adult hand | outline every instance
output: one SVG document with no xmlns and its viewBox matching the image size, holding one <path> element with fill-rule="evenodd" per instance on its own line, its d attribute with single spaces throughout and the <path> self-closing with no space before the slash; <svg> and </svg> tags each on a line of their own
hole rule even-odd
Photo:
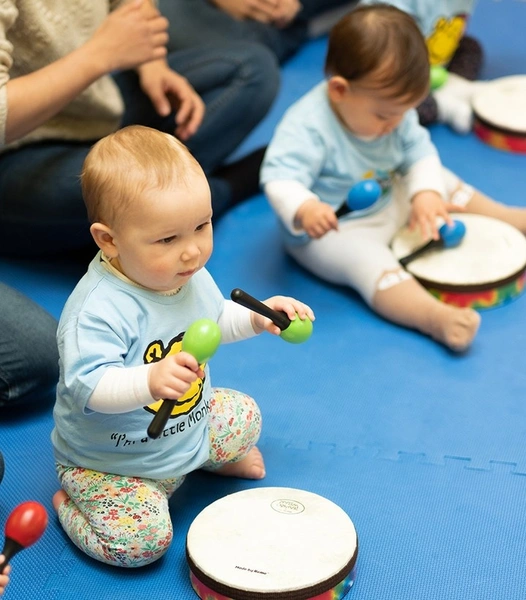
<svg viewBox="0 0 526 600">
<path fill-rule="evenodd" d="M 139 75 L 142 90 L 148 95 L 157 112 L 162 116 L 168 116 L 172 110 L 176 110 L 174 129 L 174 135 L 183 141 L 188 139 L 195 134 L 202 122 L 205 112 L 205 105 L 201 98 L 185 78 L 172 70 L 164 60 L 158 60 L 141 65 L 137 70 Z"/>
<path fill-rule="evenodd" d="M 150 4 L 149 0 L 134 0 L 124 4 L 109 14 L 97 30 L 89 42 L 93 59 L 99 61 L 106 66 L 106 72 L 124 69 L 134 68 L 146 62 L 162 58 L 167 54 L 166 45 L 168 41 L 168 20 L 164 17 Z"/>
<path fill-rule="evenodd" d="M 254 20 L 268 24 L 273 24 L 278 27 L 283 27 L 290 23 L 301 9 L 301 3 L 297 0 L 212 0 L 213 3 L 221 10 L 237 20 Z"/>
<path fill-rule="evenodd" d="M 284 28 L 290 24 L 294 20 L 298 14 L 302 9 L 302 4 L 297 0 L 280 0 L 279 4 L 273 24 L 278 28 Z"/>
<path fill-rule="evenodd" d="M 2 570 L 2 565 L 5 561 L 5 557 L 2 555 L 0 555 L 0 596 L 2 595 L 5 589 L 9 582 L 9 575 L 11 568 L 9 565 Z"/>
</svg>

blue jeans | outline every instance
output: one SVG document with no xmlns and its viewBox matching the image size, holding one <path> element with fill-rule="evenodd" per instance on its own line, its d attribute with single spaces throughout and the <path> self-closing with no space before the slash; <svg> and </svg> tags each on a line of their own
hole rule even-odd
<svg viewBox="0 0 526 600">
<path fill-rule="evenodd" d="M 269 48 L 281 63 L 294 54 L 307 39 L 309 20 L 321 13 L 335 7 L 347 4 L 350 0 L 302 0 L 302 10 L 291 24 L 283 29 L 253 20 L 237 20 L 217 7 L 209 0 L 159 0 L 158 5 L 161 12 L 169 21 L 170 38 L 168 44 L 169 51 L 201 45 L 203 38 L 212 43 L 227 39 L 248 42 L 258 42 Z"/>
<path fill-rule="evenodd" d="M 0 254 L 6 256 L 25 257 L 71 251 L 88 247 L 92 242 L 78 177 L 92 142 L 78 143 L 57 140 L 32 144 L 0 155 Z M 187 78 L 206 103 L 206 114 L 200 129 L 186 144 L 203 167 L 210 183 L 215 219 L 231 206 L 230 188 L 226 181 L 214 176 L 215 171 L 264 117 L 276 96 L 279 85 L 279 69 L 275 58 L 269 50 L 257 44 L 230 42 L 173 52 L 168 57 L 169 66 Z M 174 114 L 163 118 L 156 113 L 149 99 L 140 88 L 137 76 L 133 70 L 115 74 L 115 79 L 121 90 L 126 107 L 121 126 L 139 124 L 157 128 L 170 133 L 174 131 Z"/>
<path fill-rule="evenodd" d="M 21 293 L 5 285 L 0 282 L 0 409 L 35 401 L 41 402 L 50 399 L 58 379 L 58 352 L 56 338 L 57 321 L 43 309 Z"/>
</svg>

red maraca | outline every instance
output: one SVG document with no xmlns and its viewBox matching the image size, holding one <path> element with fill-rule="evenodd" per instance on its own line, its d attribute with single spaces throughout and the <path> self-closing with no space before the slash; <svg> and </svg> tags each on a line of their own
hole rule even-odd
<svg viewBox="0 0 526 600">
<path fill-rule="evenodd" d="M 10 514 L 5 525 L 5 541 L 2 553 L 5 557 L 5 562 L 0 565 L 0 569 L 4 569 L 7 565 L 10 559 L 20 551 L 32 545 L 43 535 L 48 523 L 48 518 L 46 509 L 40 503 L 33 501 L 28 501 L 18 505 Z"/>
</svg>

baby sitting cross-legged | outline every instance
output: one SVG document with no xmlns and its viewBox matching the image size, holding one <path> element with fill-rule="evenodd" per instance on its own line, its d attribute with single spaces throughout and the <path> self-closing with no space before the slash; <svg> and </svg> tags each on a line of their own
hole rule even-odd
<svg viewBox="0 0 526 600">
<path fill-rule="evenodd" d="M 466 211 L 501 219 L 526 233 L 526 210 L 507 206 L 485 196 L 443 167 L 428 130 L 419 124 L 415 108 L 429 92 L 430 68 L 425 40 L 413 17 L 394 6 L 379 5 L 360 5 L 342 18 L 331 30 L 325 66 L 326 78 L 288 109 L 278 126 L 266 152 L 261 172 L 261 182 L 267 197 L 280 221 L 285 250 L 303 267 L 330 283 L 349 286 L 358 292 L 373 310 L 393 323 L 420 331 L 455 351 L 462 351 L 469 347 L 479 327 L 480 317 L 475 310 L 445 304 L 435 298 L 402 267 L 390 248 L 391 240 L 403 225 L 421 229 L 422 240 L 437 239 L 440 221 L 452 224 L 450 210 Z M 371 205 L 338 218 L 336 212 L 353 186 L 366 179 L 375 179 L 382 190 L 378 200 Z"/>
</svg>

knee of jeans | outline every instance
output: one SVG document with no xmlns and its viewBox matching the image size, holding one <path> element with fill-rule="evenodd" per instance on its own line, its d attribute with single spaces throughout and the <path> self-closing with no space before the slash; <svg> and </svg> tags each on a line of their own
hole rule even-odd
<svg viewBox="0 0 526 600">
<path fill-rule="evenodd" d="M 50 327 L 48 330 L 44 330 L 34 342 L 34 351 L 30 357 L 31 363 L 31 371 L 34 383 L 35 390 L 40 389 L 45 391 L 50 389 L 57 383 L 59 375 L 59 357 L 55 334 L 55 330 Z"/>
<path fill-rule="evenodd" d="M 5 406 L 13 406 L 30 404 L 35 403 L 51 402 L 54 398 L 56 386 L 59 376 L 58 357 L 51 353 L 43 356 L 36 357 L 31 366 L 31 376 L 23 380 L 16 378 L 17 379 L 6 380 L 0 374 L 0 407 Z"/>
<path fill-rule="evenodd" d="M 244 45 L 244 56 L 245 60 L 244 71 L 244 77 L 248 80 L 253 81 L 258 88 L 257 103 L 266 111 L 273 102 L 279 90 L 281 78 L 280 67 L 276 57 L 272 51 L 262 44 L 253 43 Z"/>
</svg>

